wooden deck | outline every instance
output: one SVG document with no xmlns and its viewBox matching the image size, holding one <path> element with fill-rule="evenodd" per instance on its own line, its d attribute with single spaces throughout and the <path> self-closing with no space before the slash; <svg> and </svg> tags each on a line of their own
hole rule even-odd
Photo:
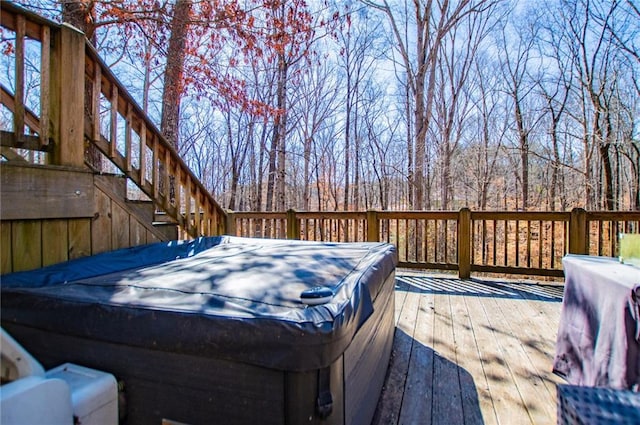
<svg viewBox="0 0 640 425">
<path fill-rule="evenodd" d="M 563 285 L 481 279 L 462 279 L 442 276 L 436 277 L 410 272 L 399 272 L 396 281 L 396 331 L 389 371 L 373 423 L 377 425 L 398 424 L 556 424 L 556 383 L 564 382 L 551 372 L 562 299 Z"/>
</svg>

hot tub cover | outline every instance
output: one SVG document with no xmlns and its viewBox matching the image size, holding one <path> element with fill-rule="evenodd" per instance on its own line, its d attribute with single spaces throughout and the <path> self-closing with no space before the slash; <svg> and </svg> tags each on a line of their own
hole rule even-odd
<svg viewBox="0 0 640 425">
<path fill-rule="evenodd" d="M 373 312 L 373 303 L 397 263 L 394 246 L 383 243 L 330 243 L 257 239 L 222 236 L 147 245 L 87 257 L 33 271 L 2 275 L 2 320 L 57 332 L 63 329 L 68 335 L 173 352 L 221 357 L 275 369 L 301 371 L 326 367 L 344 351 L 361 325 Z M 308 307 L 300 301 L 300 292 L 316 286 L 329 286 L 335 294 L 330 303 Z"/>
</svg>

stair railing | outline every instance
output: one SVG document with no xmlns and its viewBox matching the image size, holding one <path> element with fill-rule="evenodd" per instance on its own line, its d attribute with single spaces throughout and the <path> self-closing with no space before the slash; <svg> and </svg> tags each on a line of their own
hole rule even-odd
<svg viewBox="0 0 640 425">
<path fill-rule="evenodd" d="M 13 48 L 15 58 L 13 91 L 4 85 L 0 86 L 2 104 L 13 113 L 13 131 L 2 131 L 2 156 L 18 158 L 15 148 L 43 152 L 48 164 L 85 168 L 85 143 L 94 146 L 105 156 L 189 236 L 216 235 L 224 232 L 225 212 L 143 111 L 86 39 L 83 33 L 66 24 L 59 25 L 6 1 L 1 1 L 2 28 L 16 33 Z M 29 108 L 26 103 L 25 82 L 25 52 L 27 44 L 36 41 L 40 43 L 39 86 L 39 104 Z"/>
</svg>

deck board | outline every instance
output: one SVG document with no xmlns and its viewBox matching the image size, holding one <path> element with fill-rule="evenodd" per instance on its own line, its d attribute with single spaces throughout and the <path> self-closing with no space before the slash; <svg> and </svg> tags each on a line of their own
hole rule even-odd
<svg viewBox="0 0 640 425">
<path fill-rule="evenodd" d="M 551 372 L 562 299 L 562 285 L 482 279 L 462 279 L 399 271 L 396 280 L 396 331 L 390 366 L 373 424 L 426 424 L 430 425 L 449 424 L 556 424 L 556 383 L 562 381 Z"/>
</svg>

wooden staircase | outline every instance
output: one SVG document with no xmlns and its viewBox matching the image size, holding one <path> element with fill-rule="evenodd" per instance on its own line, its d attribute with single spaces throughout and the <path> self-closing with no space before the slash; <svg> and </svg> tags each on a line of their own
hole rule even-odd
<svg viewBox="0 0 640 425">
<path fill-rule="evenodd" d="M 39 267 L 72 258 L 153 241 L 223 234 L 227 215 L 101 59 L 82 33 L 70 26 L 56 24 L 6 1 L 0 1 L 3 37 L 9 39 L 14 36 L 14 81 L 0 88 L 1 104 L 14 115 L 12 130 L 2 128 L 1 135 L 2 198 L 0 203 L 1 241 L 1 273 Z M 34 73 L 26 74 L 26 48 L 29 43 L 29 62 L 38 68 L 36 90 L 31 80 L 28 103 L 25 87 L 27 78 L 33 78 Z M 101 153 L 102 168 L 92 168 L 84 156 L 90 146 Z M 127 187 L 136 186 L 142 200 L 134 201 L 127 196 Z M 39 43 L 39 61 L 33 57 L 33 43 Z M 76 197 L 75 181 L 87 183 Z M 62 179 L 69 184 L 55 189 L 54 182 Z M 47 204 L 57 204 L 55 214 L 48 213 Z M 74 200 L 66 205 L 48 197 Z M 34 107 L 34 92 L 39 100 Z M 78 207 L 81 198 L 84 208 Z"/>
</svg>

